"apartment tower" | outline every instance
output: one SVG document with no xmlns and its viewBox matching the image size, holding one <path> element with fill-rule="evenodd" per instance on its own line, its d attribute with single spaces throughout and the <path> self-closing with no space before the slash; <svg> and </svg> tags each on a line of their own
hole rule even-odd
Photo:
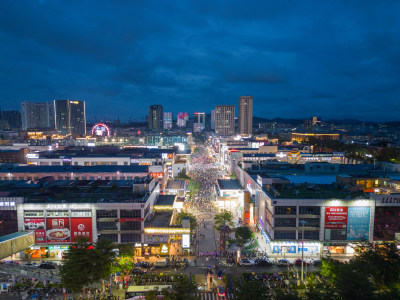
<svg viewBox="0 0 400 300">
<path fill-rule="evenodd" d="M 253 107 L 253 97 L 251 96 L 241 96 L 239 99 L 239 133 L 242 135 L 251 135 L 252 133 L 252 129 Z"/>
<path fill-rule="evenodd" d="M 215 133 L 220 136 L 233 136 L 235 133 L 235 106 L 233 105 L 217 105 L 215 108 Z"/>
</svg>

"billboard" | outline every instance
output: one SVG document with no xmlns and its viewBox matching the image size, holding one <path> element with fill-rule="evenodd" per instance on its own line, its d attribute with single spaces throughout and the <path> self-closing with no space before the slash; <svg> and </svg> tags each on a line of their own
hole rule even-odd
<svg viewBox="0 0 400 300">
<path fill-rule="evenodd" d="M 325 229 L 346 229 L 347 227 L 347 215 L 348 207 L 326 207 L 325 210 Z"/>
<path fill-rule="evenodd" d="M 24 229 L 27 231 L 35 231 L 35 244 L 46 243 L 45 224 L 45 219 L 43 218 L 25 218 L 24 221 Z"/>
<path fill-rule="evenodd" d="M 164 244 L 160 244 L 160 255 L 169 255 L 170 249 L 170 244 L 168 243 L 162 243 Z"/>
<path fill-rule="evenodd" d="M 182 234 L 182 248 L 190 248 L 190 235 L 188 234 Z"/>
<path fill-rule="evenodd" d="M 370 207 L 349 207 L 348 210 L 347 233 L 347 240 L 359 240 L 363 239 L 368 240 L 369 238 L 370 210 Z"/>
<path fill-rule="evenodd" d="M 245 191 L 244 194 L 244 200 L 243 217 L 243 224 L 249 224 L 250 222 L 250 193 L 247 191 Z"/>
<path fill-rule="evenodd" d="M 69 222 L 69 218 L 67 217 L 63 217 L 61 218 L 47 218 L 46 223 L 46 235 L 47 243 L 69 243 L 71 242 L 71 238 Z"/>
<path fill-rule="evenodd" d="M 74 242 L 76 238 L 83 237 L 89 238 L 89 242 L 92 242 L 92 219 L 90 218 L 71 218 L 71 237 L 73 242 Z"/>
</svg>

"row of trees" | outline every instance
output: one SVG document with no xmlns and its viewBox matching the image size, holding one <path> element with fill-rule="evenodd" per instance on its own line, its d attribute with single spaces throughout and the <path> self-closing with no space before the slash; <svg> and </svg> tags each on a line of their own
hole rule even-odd
<svg viewBox="0 0 400 300">
<path fill-rule="evenodd" d="M 354 258 L 349 262 L 342 262 L 331 259 L 322 259 L 321 273 L 316 275 L 312 274 L 307 281 L 305 290 L 289 291 L 282 289 L 275 289 L 270 296 L 269 289 L 264 285 L 254 281 L 247 282 L 244 279 L 235 294 L 237 299 L 251 300 L 272 298 L 273 299 L 300 299 L 323 300 L 376 299 L 400 299 L 400 293 L 399 289 L 400 279 L 400 252 L 395 243 L 374 244 L 366 243 L 357 245 L 357 253 Z"/>
<path fill-rule="evenodd" d="M 233 215 L 230 211 L 224 210 L 223 211 L 219 213 L 214 216 L 214 221 L 215 225 L 218 230 L 223 227 L 233 227 L 234 224 L 233 219 L 234 219 Z M 250 240 L 253 234 L 251 230 L 248 227 L 244 226 L 240 226 L 234 229 L 236 241 L 238 245 L 243 246 L 246 242 Z"/>
</svg>

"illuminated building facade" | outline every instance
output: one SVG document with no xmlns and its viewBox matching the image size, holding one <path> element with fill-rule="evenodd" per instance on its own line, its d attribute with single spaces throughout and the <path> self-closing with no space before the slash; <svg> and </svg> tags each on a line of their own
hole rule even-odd
<svg viewBox="0 0 400 300">
<path fill-rule="evenodd" d="M 151 105 L 150 107 L 149 105 L 148 125 L 149 130 L 154 131 L 161 131 L 163 128 L 163 106 L 161 105 Z"/>
<path fill-rule="evenodd" d="M 82 136 L 86 135 L 86 122 L 85 105 L 85 101 L 67 100 L 54 100 L 55 126 L 56 129 L 60 134 L 65 135 Z"/>
<path fill-rule="evenodd" d="M 172 112 L 164 112 L 163 119 L 163 128 L 164 130 L 168 130 L 172 129 Z"/>
<path fill-rule="evenodd" d="M 239 99 L 239 133 L 245 135 L 251 135 L 252 133 L 252 126 L 253 104 L 253 97 L 251 96 L 241 96 Z"/>
<path fill-rule="evenodd" d="M 21 110 L 22 128 L 23 130 L 41 128 L 54 128 L 54 107 L 53 103 L 49 102 L 21 102 Z"/>
<path fill-rule="evenodd" d="M 193 131 L 196 132 L 202 132 L 205 128 L 205 113 L 203 112 L 195 112 L 194 115 Z"/>
<path fill-rule="evenodd" d="M 215 107 L 215 131 L 217 135 L 224 136 L 233 136 L 235 133 L 235 106 L 233 105 L 219 105 Z"/>
</svg>

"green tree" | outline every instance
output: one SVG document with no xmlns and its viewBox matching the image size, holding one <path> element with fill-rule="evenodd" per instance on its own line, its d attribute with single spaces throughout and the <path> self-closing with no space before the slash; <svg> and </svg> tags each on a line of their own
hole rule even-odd
<svg viewBox="0 0 400 300">
<path fill-rule="evenodd" d="M 360 272 L 367 274 L 371 279 L 379 291 L 383 288 L 394 288 L 400 280 L 400 252 L 395 242 L 380 244 L 373 244 L 365 242 L 357 245 L 359 250 L 354 259 L 353 265 Z"/>
<path fill-rule="evenodd" d="M 235 229 L 235 234 L 236 240 L 239 245 L 244 245 L 247 241 L 251 239 L 252 235 L 252 231 L 247 227 L 246 226 L 242 226 Z"/>
<path fill-rule="evenodd" d="M 181 224 L 183 218 L 189 218 L 190 226 L 191 231 L 192 231 L 196 229 L 198 225 L 196 217 L 191 213 L 187 211 L 183 210 L 177 215 L 177 224 Z"/>
<path fill-rule="evenodd" d="M 172 285 L 172 289 L 170 290 L 163 290 L 162 294 L 163 294 L 166 300 L 176 300 L 197 299 L 191 295 L 197 291 L 197 286 L 193 281 L 191 277 L 187 277 L 187 275 L 184 275 L 182 276 L 175 277 L 175 279 Z"/>
<path fill-rule="evenodd" d="M 268 293 L 269 291 L 266 285 L 260 283 L 255 281 L 250 281 L 243 280 L 242 285 L 238 285 L 237 288 L 234 293 L 235 299 L 242 300 L 261 300 L 268 299 Z"/>
<path fill-rule="evenodd" d="M 226 210 L 223 210 L 223 211 L 219 213 L 214 216 L 214 222 L 217 228 L 219 228 L 222 226 L 226 226 L 233 227 L 233 215 L 230 211 Z"/>
<path fill-rule="evenodd" d="M 176 178 L 176 179 L 181 180 L 189 180 L 192 178 L 188 176 L 186 172 L 186 170 L 184 167 L 178 174 Z"/>
<path fill-rule="evenodd" d="M 277 288 L 272 291 L 272 299 L 277 300 L 298 300 L 302 299 L 298 293 L 296 292 L 298 291 L 291 291 L 289 292 L 285 290 L 280 288 Z"/>
<path fill-rule="evenodd" d="M 308 279 L 307 280 L 307 290 L 305 293 L 306 299 L 311 300 L 335 300 L 338 298 L 336 294 L 335 290 L 332 284 L 330 284 L 323 276 L 322 279 L 316 278 L 314 274 L 310 274 Z"/>
<path fill-rule="evenodd" d="M 112 266 L 116 260 L 116 254 L 114 249 L 118 247 L 110 241 L 106 240 L 102 240 L 94 244 L 94 250 L 93 255 L 95 256 L 94 260 L 93 269 L 93 276 L 96 281 L 108 278 L 112 273 Z"/>
<path fill-rule="evenodd" d="M 200 189 L 201 185 L 197 180 L 191 179 L 189 182 L 188 186 L 188 190 L 190 191 L 192 196 L 198 193 Z"/>
</svg>

